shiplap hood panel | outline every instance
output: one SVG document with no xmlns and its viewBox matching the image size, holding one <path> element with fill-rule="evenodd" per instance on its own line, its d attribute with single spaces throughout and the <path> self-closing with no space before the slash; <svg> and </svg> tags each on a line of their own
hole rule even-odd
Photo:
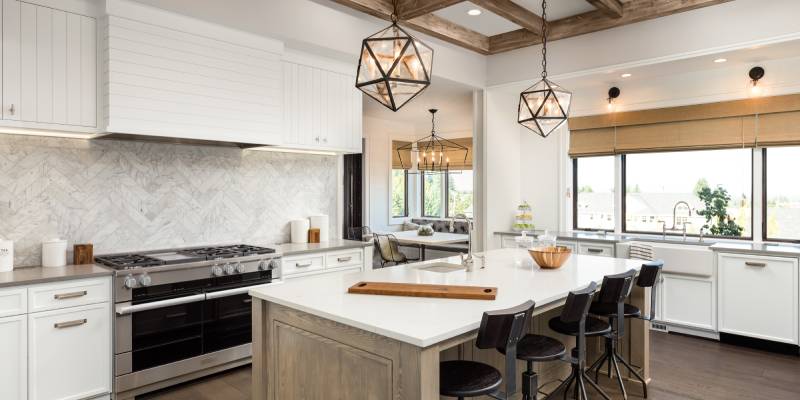
<svg viewBox="0 0 800 400">
<path fill-rule="evenodd" d="M 283 77 L 281 61 L 284 50 L 282 42 L 235 30 L 124 0 L 106 0 L 107 21 L 101 32 L 104 68 L 103 85 L 106 94 L 104 131 L 111 137 L 240 146 L 280 145 L 283 113 Z"/>
</svg>

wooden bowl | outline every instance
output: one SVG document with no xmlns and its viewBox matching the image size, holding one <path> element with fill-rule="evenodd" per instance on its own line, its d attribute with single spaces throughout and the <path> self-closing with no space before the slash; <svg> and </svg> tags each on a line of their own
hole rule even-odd
<svg viewBox="0 0 800 400">
<path fill-rule="evenodd" d="M 571 254 L 571 249 L 564 246 L 550 246 L 546 247 L 538 247 L 527 250 L 533 259 L 541 268 L 550 269 L 556 269 L 561 267 L 569 258 Z"/>
</svg>

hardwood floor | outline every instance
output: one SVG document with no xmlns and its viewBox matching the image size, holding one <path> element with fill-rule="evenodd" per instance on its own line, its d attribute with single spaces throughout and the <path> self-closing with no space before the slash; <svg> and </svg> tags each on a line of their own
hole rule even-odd
<svg viewBox="0 0 800 400">
<path fill-rule="evenodd" d="M 785 400 L 800 400 L 800 357 L 779 355 L 691 337 L 653 332 L 651 341 L 652 349 L 651 363 L 653 380 L 649 388 L 649 399 L 654 400 L 752 400 L 756 399 Z M 250 400 L 250 367 L 244 367 L 139 397 L 136 400 Z M 600 384 L 608 389 L 608 394 L 615 399 L 622 398 L 614 383 L 601 376 Z M 628 383 L 629 399 L 641 399 L 641 386 Z M 590 398 L 601 398 L 590 391 Z"/>
</svg>

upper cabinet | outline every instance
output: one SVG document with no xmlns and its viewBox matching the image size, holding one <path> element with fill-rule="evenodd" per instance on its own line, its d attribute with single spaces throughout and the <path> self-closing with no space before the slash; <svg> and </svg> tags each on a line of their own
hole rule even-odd
<svg viewBox="0 0 800 400">
<path fill-rule="evenodd" d="M 96 20 L 92 17 L 16 0 L 2 0 L 2 119 L 0 125 L 8 127 L 44 129 L 78 132 L 95 132 L 97 124 L 97 37 Z"/>
<path fill-rule="evenodd" d="M 125 1 L 108 0 L 107 62 L 108 110 L 106 131 L 110 133 L 156 136 L 184 139 L 219 141 L 277 146 L 282 140 L 283 80 L 281 60 L 283 46 L 280 42 Z"/>
<path fill-rule="evenodd" d="M 285 55 L 283 67 L 284 101 L 284 123 L 283 146 L 292 148 L 357 153 L 362 152 L 362 93 L 354 87 L 355 77 L 349 66 L 310 56 L 293 53 Z"/>
</svg>

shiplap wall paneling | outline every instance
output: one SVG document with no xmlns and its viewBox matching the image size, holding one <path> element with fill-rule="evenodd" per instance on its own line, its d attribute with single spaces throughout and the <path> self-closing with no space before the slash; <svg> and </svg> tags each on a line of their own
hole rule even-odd
<svg viewBox="0 0 800 400">
<path fill-rule="evenodd" d="M 109 119 L 108 130 L 112 132 L 139 134 L 153 134 L 174 137 L 262 144 L 277 144 L 280 140 L 283 109 L 283 77 L 279 54 L 115 16 L 110 16 L 108 30 L 109 100 L 108 111 Z"/>
<path fill-rule="evenodd" d="M 3 0 L 3 119 L 43 124 L 53 127 L 68 126 L 96 127 L 97 81 L 96 68 L 97 57 L 96 48 L 96 23 L 94 18 L 14 0 Z"/>
</svg>

